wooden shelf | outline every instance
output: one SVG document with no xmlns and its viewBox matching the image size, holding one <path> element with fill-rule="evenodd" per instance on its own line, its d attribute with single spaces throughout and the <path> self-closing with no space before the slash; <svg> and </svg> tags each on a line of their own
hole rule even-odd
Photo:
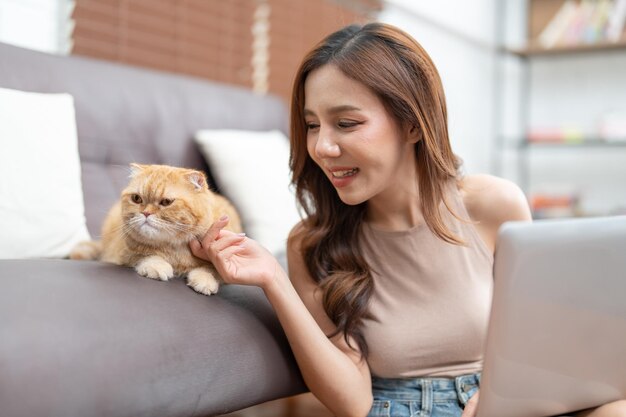
<svg viewBox="0 0 626 417">
<path fill-rule="evenodd" d="M 506 52 L 512 53 L 520 57 L 551 56 L 620 50 L 626 51 L 626 31 L 622 30 L 621 36 L 611 40 L 599 39 L 592 43 L 571 43 L 578 39 L 582 41 L 586 36 L 582 36 L 592 24 L 591 17 L 582 11 L 583 1 L 579 0 L 574 1 L 568 0 L 528 0 L 528 17 L 527 46 L 519 48 L 506 48 Z M 556 44 L 547 48 L 538 41 L 552 23 L 557 32 L 548 31 L 547 41 L 553 40 Z M 599 7 L 598 3 L 594 3 L 594 8 L 587 13 L 596 13 Z M 566 3 L 576 5 L 577 9 L 573 11 L 571 7 L 564 7 Z M 569 43 L 561 45 L 562 39 L 569 39 Z M 610 13 L 613 9 L 604 11 Z M 603 25 L 608 24 L 602 20 Z M 595 20 L 594 25 L 599 24 Z"/>
<path fill-rule="evenodd" d="M 626 140 L 620 141 L 609 141 L 593 139 L 589 139 L 578 142 L 574 142 L 544 141 L 522 141 L 517 145 L 521 148 L 533 147 L 560 148 L 615 148 L 626 147 Z"/>
<path fill-rule="evenodd" d="M 597 52 L 608 51 L 626 51 L 626 39 L 623 39 L 618 42 L 601 42 L 590 44 L 568 45 L 562 45 L 551 48 L 545 48 L 538 45 L 531 45 L 526 48 L 505 48 L 506 51 L 521 57 L 548 56 Z"/>
</svg>

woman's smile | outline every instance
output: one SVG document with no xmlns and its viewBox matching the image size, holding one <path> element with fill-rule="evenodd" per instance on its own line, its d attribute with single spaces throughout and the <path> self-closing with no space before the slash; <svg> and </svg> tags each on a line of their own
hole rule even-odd
<svg viewBox="0 0 626 417">
<path fill-rule="evenodd" d="M 330 179 L 333 185 L 337 188 L 341 188 L 345 187 L 351 183 L 355 178 L 359 172 L 359 168 L 356 167 L 352 168 L 337 167 L 339 168 L 330 168 Z"/>
</svg>

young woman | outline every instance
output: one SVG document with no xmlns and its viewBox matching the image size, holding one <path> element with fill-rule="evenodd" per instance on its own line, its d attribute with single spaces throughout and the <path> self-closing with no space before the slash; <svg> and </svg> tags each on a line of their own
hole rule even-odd
<svg viewBox="0 0 626 417">
<path fill-rule="evenodd" d="M 462 176 L 459 159 L 453 154 L 448 137 L 446 106 L 441 81 L 432 60 L 416 41 L 398 29 L 378 22 L 362 26 L 349 26 L 327 37 L 306 56 L 295 77 L 291 110 L 291 167 L 298 200 L 307 217 L 293 229 L 288 242 L 289 276 L 274 258 L 254 240 L 221 230 L 228 221 L 224 218 L 214 224 L 201 242 L 191 242 L 192 253 L 214 263 L 225 282 L 261 286 L 275 310 L 287 336 L 309 390 L 337 416 L 409 416 L 421 410 L 433 416 L 474 416 L 492 288 L 492 266 L 497 230 L 504 221 L 532 219 L 523 193 L 511 182 L 485 175 Z M 588 416 L 626 415 L 626 405 L 620 401 L 595 410 Z"/>
</svg>

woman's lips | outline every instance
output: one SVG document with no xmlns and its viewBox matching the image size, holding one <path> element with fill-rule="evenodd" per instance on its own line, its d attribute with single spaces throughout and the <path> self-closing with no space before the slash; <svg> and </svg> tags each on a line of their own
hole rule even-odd
<svg viewBox="0 0 626 417">
<path fill-rule="evenodd" d="M 338 168 L 334 168 L 330 170 L 331 176 L 331 181 L 333 185 L 337 188 L 341 188 L 346 186 L 350 184 L 355 178 L 359 172 L 359 169 L 355 167 L 342 167 Z"/>
<path fill-rule="evenodd" d="M 335 170 L 330 173 L 336 178 L 346 177 L 355 174 L 358 170 L 358 168 L 350 168 L 352 169 L 340 170 Z"/>
</svg>

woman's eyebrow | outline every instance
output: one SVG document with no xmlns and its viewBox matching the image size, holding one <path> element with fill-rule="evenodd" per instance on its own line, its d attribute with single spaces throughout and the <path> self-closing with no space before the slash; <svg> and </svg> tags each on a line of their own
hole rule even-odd
<svg viewBox="0 0 626 417">
<path fill-rule="evenodd" d="M 358 107 L 351 105 L 340 105 L 329 108 L 326 112 L 329 114 L 333 114 L 340 113 L 346 111 L 358 111 L 362 110 Z M 306 116 L 314 116 L 315 114 L 313 111 L 305 108 L 302 113 Z"/>
</svg>

